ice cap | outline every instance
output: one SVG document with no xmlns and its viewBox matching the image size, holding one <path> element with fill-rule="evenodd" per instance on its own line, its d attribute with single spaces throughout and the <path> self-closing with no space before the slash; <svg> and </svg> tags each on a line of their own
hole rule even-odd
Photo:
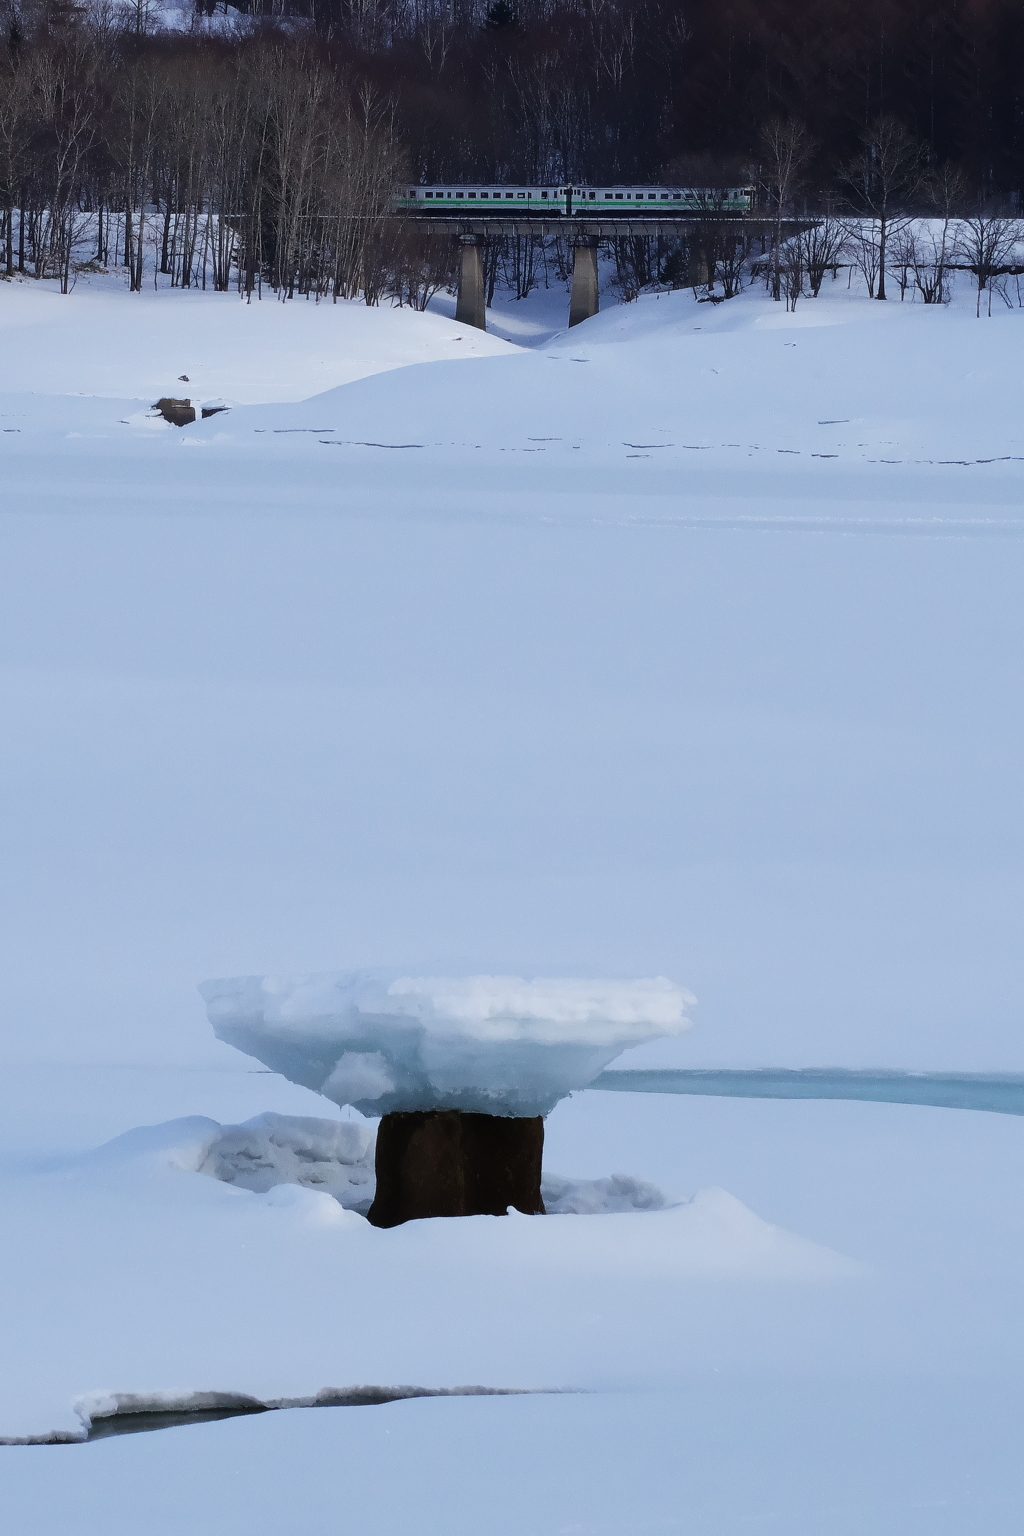
<svg viewBox="0 0 1024 1536">
<path fill-rule="evenodd" d="M 371 1116 L 395 1110 L 453 1109 L 514 1116 L 545 1114 L 567 1093 L 586 1086 L 623 1050 L 691 1027 L 685 1010 L 696 1000 L 684 989 L 663 977 L 623 980 L 499 976 L 415 977 L 372 970 L 287 977 L 242 977 L 204 982 L 200 987 L 215 1034 L 290 1079 Z"/>
</svg>

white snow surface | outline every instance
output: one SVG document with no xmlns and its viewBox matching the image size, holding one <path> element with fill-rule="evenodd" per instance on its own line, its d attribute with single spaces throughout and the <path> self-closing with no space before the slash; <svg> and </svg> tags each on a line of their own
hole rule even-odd
<svg viewBox="0 0 1024 1536">
<path fill-rule="evenodd" d="M 245 1126 L 261 1114 L 324 1119 L 332 1105 L 214 1040 L 194 986 L 199 977 L 401 963 L 401 975 L 679 976 L 701 997 L 698 1030 L 632 1049 L 621 1063 L 1020 1069 L 1024 815 L 1020 793 L 1024 548 L 1020 310 L 977 318 L 965 283 L 948 309 L 874 302 L 838 283 L 788 316 L 754 290 L 718 307 L 669 294 L 614 309 L 530 352 L 475 332 L 476 359 L 445 316 L 121 292 L 85 277 L 65 300 L 44 285 L 0 283 L 0 704 L 2 1152 L 0 1390 L 5 1434 L 82 1433 L 75 1402 L 183 1400 L 201 1392 L 312 1401 L 323 1388 L 559 1387 L 566 1395 L 297 1411 L 92 1445 L 2 1450 L 5 1517 L 29 1536 L 325 1529 L 344 1516 L 369 1534 L 689 1528 L 715 1536 L 781 1527 L 797 1536 L 958 1536 L 1019 1525 L 1023 1121 L 1010 1117 L 884 1105 L 733 1102 L 584 1091 L 558 1103 L 546 1122 L 546 1163 L 607 1210 L 619 1177 L 636 1183 L 620 1213 L 419 1223 L 382 1234 L 330 1196 L 288 1180 L 261 1193 L 192 1171 L 205 1147 L 238 1135 L 221 1168 L 245 1167 L 246 1148 L 298 1179 L 301 1142 Z M 155 397 L 192 391 L 237 402 L 230 412 L 181 432 L 150 416 Z M 524 341 L 554 330 L 549 306 L 499 304 L 496 323 Z M 184 1122 L 114 1152 L 83 1155 L 134 1127 Z M 389 1066 L 375 1047 L 349 1066 L 372 1089 Z M 640 1184 L 664 1192 L 666 1207 L 641 1209 Z"/>
<path fill-rule="evenodd" d="M 1020 720 L 1003 703 L 1020 691 L 1024 436 L 1018 407 L 1022 312 L 1001 308 L 977 321 L 966 289 L 949 309 L 871 300 L 833 284 L 789 315 L 754 291 L 715 307 L 678 292 L 614 307 L 535 351 L 488 341 L 501 355 L 435 362 L 425 345 L 444 317 L 348 305 L 244 304 L 229 295 L 118 292 L 81 281 L 69 297 L 25 283 L 0 284 L 6 394 L 1 401 L 0 697 L 7 722 L 0 773 L 11 830 L 3 890 L 10 1055 L 78 1061 L 224 1061 L 193 990 L 200 977 L 399 963 L 405 974 L 671 975 L 701 998 L 699 1029 L 637 1050 L 665 1063 L 1016 1069 L 1024 1060 L 1015 1000 L 1024 981 L 1011 917 L 1021 901 Z M 181 431 L 150 417 L 149 407 L 209 344 L 210 375 L 195 390 L 257 401 Z M 321 386 L 316 359 L 395 356 L 420 360 L 296 401 L 286 397 Z M 167 342 L 149 348 L 147 315 Z"/>
<path fill-rule="evenodd" d="M 231 1127 L 199 1115 L 136 1129 L 89 1153 L 0 1181 L 0 1217 L 15 1264 L 5 1279 L 3 1310 L 20 1324 L 6 1334 L 0 1385 L 0 1438 L 82 1436 L 95 1407 L 122 1393 L 127 1406 L 167 1406 L 197 1392 L 227 1392 L 267 1404 L 358 1384 L 540 1388 L 585 1386 L 598 1366 L 572 1316 L 587 1291 L 627 1318 L 630 1294 L 646 1288 L 654 1310 L 672 1309 L 679 1286 L 712 1281 L 803 1288 L 847 1282 L 859 1267 L 830 1249 L 765 1222 L 725 1190 L 708 1188 L 672 1203 L 643 1181 L 557 1180 L 551 1216 L 420 1221 L 383 1233 L 325 1191 L 329 1183 L 366 1177 L 367 1160 L 348 1161 L 367 1138 L 362 1125 L 266 1115 Z M 294 1163 L 309 1155 L 328 1174 L 323 1187 L 293 1181 Z"/>
<path fill-rule="evenodd" d="M 510 351 L 509 343 L 443 316 L 404 309 L 370 308 L 356 301 L 280 303 L 272 299 L 247 303 L 235 293 L 151 290 L 131 295 L 114 276 L 80 281 L 73 294 L 62 296 L 52 284 L 23 281 L 0 286 L 0 389 L 20 394 L 131 398 L 150 403 L 161 397 L 190 398 L 193 404 L 254 404 L 271 401 L 296 401 L 374 373 L 424 361 L 500 355 Z"/>
<path fill-rule="evenodd" d="M 200 986 L 216 1035 L 296 1082 L 367 1114 L 446 1108 L 514 1116 L 545 1114 L 571 1090 L 586 1087 L 624 1049 L 685 1031 L 690 1025 L 684 1009 L 696 1000 L 663 977 L 629 981 L 489 976 L 430 978 L 357 972 L 286 978 L 252 977 L 207 981 Z"/>
</svg>

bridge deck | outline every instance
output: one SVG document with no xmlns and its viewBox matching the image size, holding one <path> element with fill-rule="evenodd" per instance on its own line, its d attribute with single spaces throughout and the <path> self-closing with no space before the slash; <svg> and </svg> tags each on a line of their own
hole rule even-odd
<svg viewBox="0 0 1024 1536">
<path fill-rule="evenodd" d="M 762 226 L 766 221 L 735 215 L 690 214 L 673 217 L 611 217 L 590 219 L 577 219 L 570 216 L 546 217 L 485 216 L 467 217 L 460 213 L 448 215 L 404 214 L 410 224 L 430 235 L 442 234 L 493 237 L 512 235 L 567 235 L 571 238 L 607 238 L 626 235 L 676 235 L 708 218 L 722 218 L 738 225 Z"/>
</svg>

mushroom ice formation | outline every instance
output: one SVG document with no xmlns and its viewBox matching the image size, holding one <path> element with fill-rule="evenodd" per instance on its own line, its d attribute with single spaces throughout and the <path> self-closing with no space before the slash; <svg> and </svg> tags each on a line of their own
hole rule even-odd
<svg viewBox="0 0 1024 1536">
<path fill-rule="evenodd" d="M 395 1112 L 449 1110 L 509 1117 L 545 1116 L 567 1093 L 587 1086 L 622 1050 L 690 1028 L 686 1008 L 695 1001 L 687 991 L 662 977 L 622 980 L 496 976 L 414 977 L 376 970 L 287 977 L 246 977 L 206 981 L 200 988 L 215 1035 L 288 1078 L 371 1117 Z"/>
</svg>

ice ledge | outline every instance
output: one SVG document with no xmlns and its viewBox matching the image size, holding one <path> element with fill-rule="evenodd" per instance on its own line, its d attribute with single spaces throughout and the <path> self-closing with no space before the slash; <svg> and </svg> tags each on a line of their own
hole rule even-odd
<svg viewBox="0 0 1024 1536">
<path fill-rule="evenodd" d="M 454 1397 L 548 1395 L 576 1389 L 550 1388 L 511 1388 L 474 1385 L 434 1388 L 409 1385 L 356 1385 L 347 1387 L 327 1387 L 305 1396 L 258 1398 L 245 1393 L 225 1391 L 92 1392 L 75 1399 L 71 1407 L 82 1423 L 81 1432 L 65 1431 L 18 1437 L 0 1437 L 0 1446 L 78 1444 L 115 1435 L 203 1422 L 207 1420 L 296 1408 L 376 1406 L 416 1399 Z"/>
<path fill-rule="evenodd" d="M 622 980 L 494 976 L 412 977 L 377 970 L 292 977 L 245 977 L 206 981 L 200 987 L 215 1034 L 293 1081 L 373 1116 L 396 1110 L 451 1109 L 514 1116 L 545 1114 L 565 1095 L 586 1086 L 625 1049 L 690 1028 L 686 1010 L 695 1000 L 687 991 L 663 977 Z"/>
</svg>

